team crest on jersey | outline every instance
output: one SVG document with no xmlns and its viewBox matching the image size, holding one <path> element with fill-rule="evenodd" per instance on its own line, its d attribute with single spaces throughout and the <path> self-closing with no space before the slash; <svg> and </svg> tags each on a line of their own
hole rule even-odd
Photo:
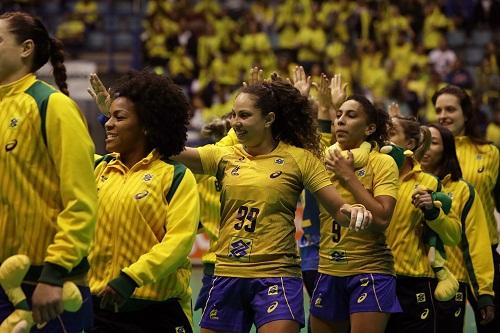
<svg viewBox="0 0 500 333">
<path fill-rule="evenodd" d="M 476 156 L 476 160 L 482 160 L 483 158 L 482 154 L 477 154 Z"/>
<path fill-rule="evenodd" d="M 186 331 L 184 327 L 182 326 L 178 327 L 175 327 L 175 332 L 178 333 L 185 333 Z"/>
<path fill-rule="evenodd" d="M 285 160 L 284 162 L 284 159 L 280 158 L 276 158 L 278 159 L 275 159 L 275 163 L 280 165 L 284 164 Z"/>
<path fill-rule="evenodd" d="M 457 292 L 455 296 L 455 301 L 459 302 L 463 302 L 464 299 L 463 294 L 462 292 Z"/>
<path fill-rule="evenodd" d="M 365 176 L 366 172 L 366 170 L 365 169 L 361 169 L 357 171 L 356 174 L 358 177 L 362 177 Z"/>
<path fill-rule="evenodd" d="M 246 158 L 243 156 L 242 156 L 238 158 L 238 161 L 242 161 Z"/>
<path fill-rule="evenodd" d="M 143 191 L 138 193 L 133 197 L 137 200 L 141 199 L 147 196 L 150 193 L 146 190 Z"/>
<path fill-rule="evenodd" d="M 233 237 L 229 245 L 229 251 L 228 256 L 235 260 L 247 262 L 250 260 L 250 254 L 252 246 L 253 240 L 249 239 L 237 237 Z"/>
<path fill-rule="evenodd" d="M 101 181 L 102 182 L 106 181 L 108 178 L 106 175 L 101 175 L 100 179 Z"/>
<path fill-rule="evenodd" d="M 147 182 L 153 179 L 153 175 L 148 173 L 149 174 L 145 174 L 143 178 L 143 180 Z"/>
<path fill-rule="evenodd" d="M 5 151 L 8 152 L 12 151 L 17 145 L 18 141 L 16 140 L 11 140 L 13 141 L 9 141 L 5 146 Z"/>
<path fill-rule="evenodd" d="M 449 199 L 453 199 L 453 193 L 452 192 L 448 192 L 447 195 L 451 198 Z"/>
<path fill-rule="evenodd" d="M 426 298 L 425 293 L 417 293 L 416 296 L 417 303 L 421 303 L 426 302 Z"/>
<path fill-rule="evenodd" d="M 9 125 L 12 129 L 13 128 L 17 127 L 19 121 L 17 120 L 19 119 L 13 118 L 10 121 Z"/>
<path fill-rule="evenodd" d="M 239 174 L 238 172 L 240 168 L 240 166 L 236 166 L 236 168 L 235 166 L 231 172 L 232 175 L 234 176 L 238 176 Z"/>
<path fill-rule="evenodd" d="M 331 256 L 332 260 L 336 263 L 343 264 L 347 264 L 347 258 L 346 251 L 344 250 L 336 250 L 332 252 Z"/>
<path fill-rule="evenodd" d="M 272 178 L 273 179 L 278 177 L 284 172 L 280 171 L 277 171 L 273 172 L 271 175 L 270 173 L 270 178 Z"/>
<path fill-rule="evenodd" d="M 270 286 L 268 290 L 268 294 L 269 296 L 278 295 L 278 291 L 279 291 L 278 285 L 272 285 L 274 286 Z"/>
</svg>

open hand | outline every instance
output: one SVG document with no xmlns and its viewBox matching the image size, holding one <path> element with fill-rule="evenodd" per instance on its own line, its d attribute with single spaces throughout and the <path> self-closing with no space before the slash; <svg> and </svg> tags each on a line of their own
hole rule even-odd
<svg viewBox="0 0 500 333">
<path fill-rule="evenodd" d="M 110 106 L 112 101 L 110 93 L 105 87 L 103 83 L 95 73 L 91 73 L 89 77 L 89 81 L 91 86 L 92 87 L 87 89 L 88 92 L 95 101 L 101 113 L 108 117 L 110 116 L 109 112 Z"/>
</svg>

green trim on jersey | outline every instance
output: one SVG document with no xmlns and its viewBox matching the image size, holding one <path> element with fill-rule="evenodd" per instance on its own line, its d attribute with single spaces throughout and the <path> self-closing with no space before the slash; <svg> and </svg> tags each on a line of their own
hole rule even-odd
<svg viewBox="0 0 500 333">
<path fill-rule="evenodd" d="M 181 182 L 184 176 L 186 171 L 186 167 L 181 163 L 173 161 L 167 160 L 163 160 L 166 162 L 174 166 L 174 173 L 171 186 L 166 196 L 167 203 L 171 203 L 170 202 Z"/>
<path fill-rule="evenodd" d="M 41 81 L 37 81 L 27 89 L 25 93 L 33 97 L 37 103 L 38 109 L 40 113 L 41 125 L 41 130 L 43 139 L 46 146 L 47 146 L 46 121 L 47 107 L 50 95 L 58 91 Z"/>
<path fill-rule="evenodd" d="M 464 206 L 461 216 L 462 232 L 462 249 L 464 261 L 469 277 L 472 288 L 476 297 L 478 296 L 479 286 L 475 272 L 470 254 L 470 248 L 465 229 L 465 223 L 469 212 L 475 199 L 475 194 L 474 187 L 470 184 L 468 182 L 464 181 L 467 185 L 469 189 L 469 197 L 467 201 Z"/>
</svg>

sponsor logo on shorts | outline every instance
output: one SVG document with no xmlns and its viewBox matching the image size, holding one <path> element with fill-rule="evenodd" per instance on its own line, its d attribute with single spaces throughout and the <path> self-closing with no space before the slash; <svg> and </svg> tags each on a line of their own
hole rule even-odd
<svg viewBox="0 0 500 333">
<path fill-rule="evenodd" d="M 241 238 L 237 237 L 233 237 L 229 245 L 229 252 L 228 256 L 236 260 L 248 262 L 250 258 L 249 255 L 252 245 L 252 240 L 250 239 Z"/>
<path fill-rule="evenodd" d="M 322 303 L 321 293 L 316 299 L 314 303 L 314 306 L 319 308 L 323 308 L 322 307 L 321 301 Z"/>
<path fill-rule="evenodd" d="M 147 182 L 151 180 L 153 177 L 153 175 L 148 173 L 149 174 L 145 174 L 143 178 L 143 180 Z"/>
<path fill-rule="evenodd" d="M 277 307 L 279 303 L 277 302 L 279 301 L 274 301 L 267 309 L 267 313 L 272 313 Z"/>
<path fill-rule="evenodd" d="M 280 158 L 276 158 L 278 159 L 275 159 L 275 163 L 280 165 L 284 164 L 284 159 Z"/>
<path fill-rule="evenodd" d="M 369 279 L 367 278 L 361 278 L 360 281 L 360 286 L 364 287 L 368 286 L 369 282 Z"/>
<path fill-rule="evenodd" d="M 211 310 L 209 315 L 210 319 L 214 320 L 218 320 L 219 319 L 218 314 L 218 312 L 216 308 L 215 308 Z"/>
<path fill-rule="evenodd" d="M 150 193 L 146 190 L 143 191 L 138 193 L 134 196 L 136 200 L 137 200 L 141 199 L 145 197 Z"/>
<path fill-rule="evenodd" d="M 367 293 L 363 293 L 359 298 L 358 296 L 357 302 L 358 304 L 363 302 L 366 298 L 367 297 Z"/>
<path fill-rule="evenodd" d="M 426 298 L 425 293 L 417 293 L 416 296 L 417 303 L 421 303 L 426 302 Z"/>
<path fill-rule="evenodd" d="M 347 264 L 347 260 L 346 251 L 344 250 L 336 250 L 332 252 L 332 261 L 334 261 L 336 263 Z"/>
<path fill-rule="evenodd" d="M 270 286 L 268 290 L 268 295 L 270 296 L 274 295 L 278 295 L 278 291 L 279 291 L 278 285 L 272 285 L 274 286 Z"/>
<path fill-rule="evenodd" d="M 182 326 L 178 327 L 175 327 L 175 332 L 178 333 L 185 333 L 186 331 L 184 327 Z"/>
<path fill-rule="evenodd" d="M 463 293 L 461 292 L 457 292 L 455 296 L 455 301 L 459 302 L 463 302 L 464 300 Z"/>
<path fill-rule="evenodd" d="M 427 307 L 422 313 L 420 317 L 423 321 L 424 320 L 428 317 L 429 311 L 429 310 Z"/>
<path fill-rule="evenodd" d="M 461 313 L 461 308 L 460 308 L 456 311 L 455 311 L 454 315 L 455 317 L 459 317 Z"/>
</svg>

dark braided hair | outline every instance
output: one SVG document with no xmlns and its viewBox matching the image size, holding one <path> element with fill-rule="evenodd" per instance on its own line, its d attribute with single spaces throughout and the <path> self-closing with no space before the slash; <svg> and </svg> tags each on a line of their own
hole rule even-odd
<svg viewBox="0 0 500 333">
<path fill-rule="evenodd" d="M 273 138 L 279 140 L 291 145 L 308 150 L 316 156 L 321 158 L 320 137 L 317 125 L 312 115 L 313 109 L 311 104 L 306 97 L 302 96 L 299 91 L 288 82 L 273 74 L 271 81 L 266 81 L 261 83 L 249 85 L 241 88 L 240 93 L 246 93 L 255 96 L 255 107 L 261 110 L 263 117 L 272 111 L 275 115 L 275 119 L 271 127 Z"/>
<path fill-rule="evenodd" d="M 64 55 L 62 42 L 55 38 L 49 36 L 48 32 L 41 20 L 27 13 L 21 12 L 8 12 L 0 15 L 0 20 L 5 20 L 8 22 L 9 30 L 15 37 L 16 41 L 20 44 L 27 40 L 31 39 L 35 46 L 32 66 L 29 71 L 35 72 L 50 60 L 53 67 L 53 75 L 56 83 L 62 93 L 69 95 L 68 87 L 66 81 L 67 77 L 66 73 L 66 69 L 64 65 Z"/>
</svg>

